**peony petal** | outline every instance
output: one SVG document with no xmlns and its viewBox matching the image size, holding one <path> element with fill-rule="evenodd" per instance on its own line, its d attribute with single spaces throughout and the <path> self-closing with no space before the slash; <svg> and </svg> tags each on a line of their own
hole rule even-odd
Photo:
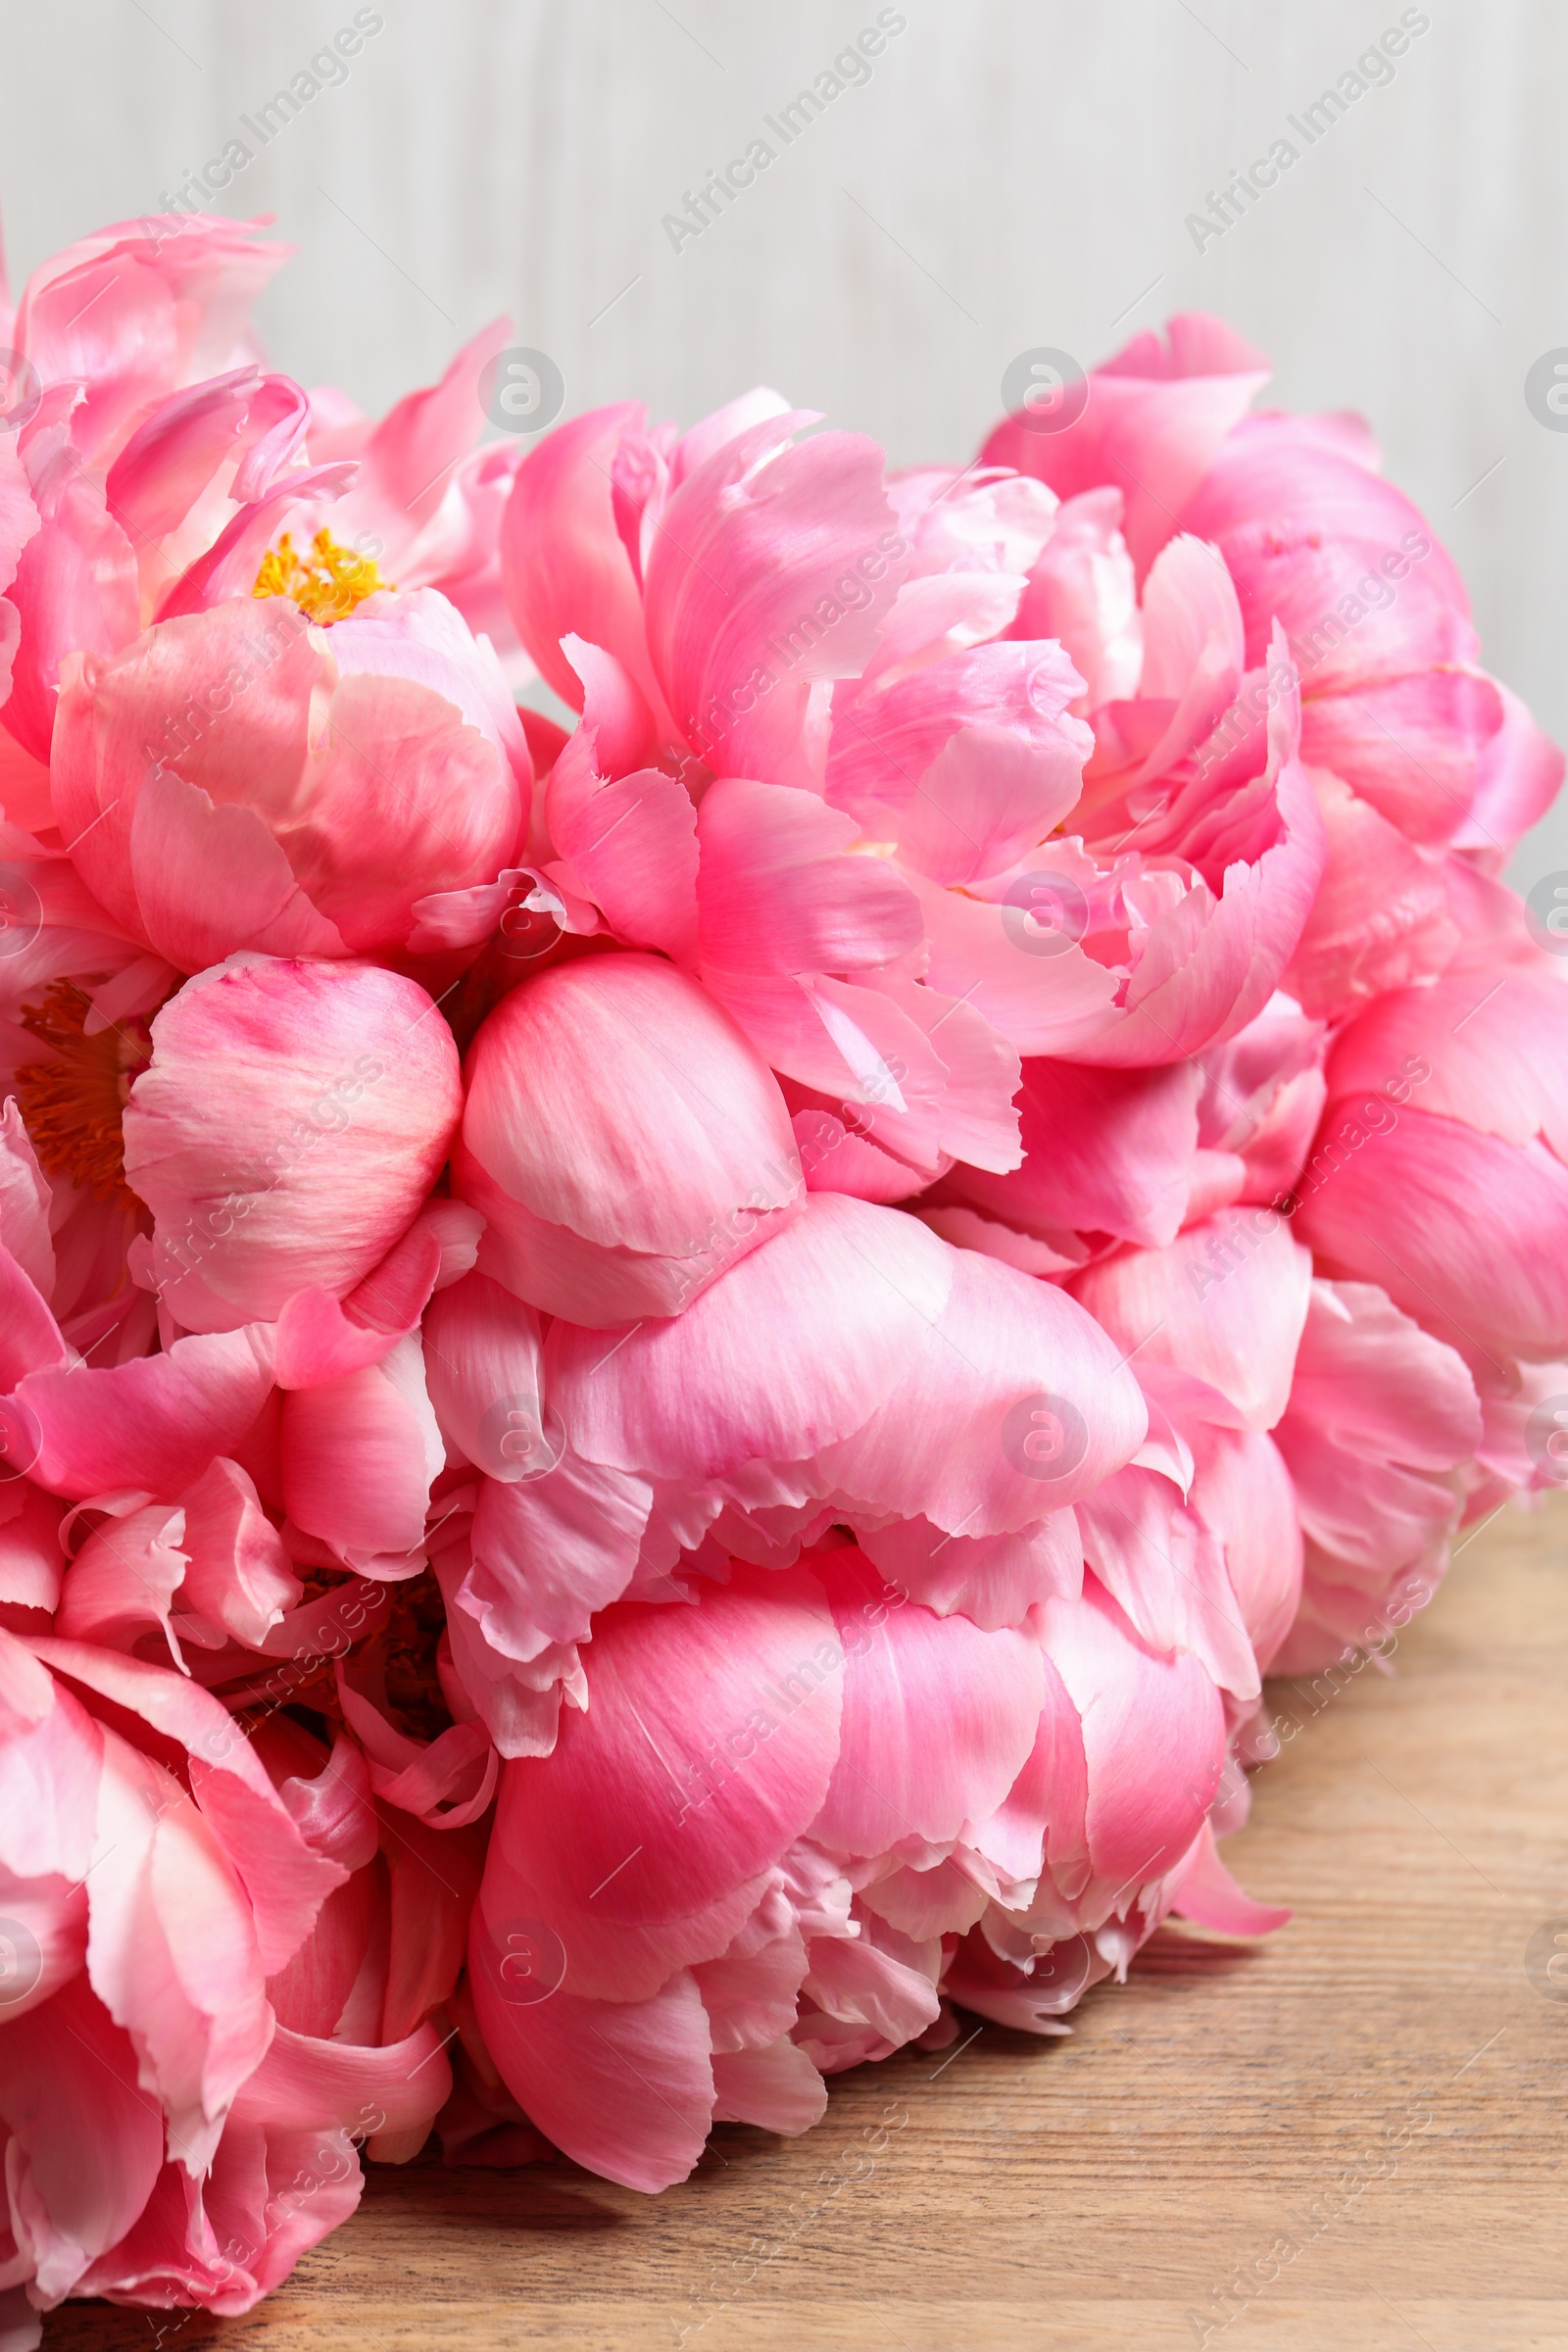
<svg viewBox="0 0 1568 2352">
<path fill-rule="evenodd" d="M 294 1292 L 318 1285 L 342 1298 L 373 1267 L 412 1223 L 444 1160 L 460 1107 L 460 1078 L 453 1036 L 416 983 L 371 967 L 240 958 L 186 986 L 153 1022 L 154 1060 L 136 1080 L 123 1119 L 127 1180 L 155 1213 L 153 1256 L 169 1303 L 186 1327 L 220 1332 L 255 1318 L 271 1320 Z"/>
<path fill-rule="evenodd" d="M 848 1549 L 827 1555 L 820 1564 L 845 1655 L 843 1720 L 833 1779 L 811 1834 L 817 1843 L 845 1855 L 878 1852 L 906 1840 L 954 1840 L 966 1821 L 984 1819 L 1002 1804 L 1034 1745 L 1044 1698 L 1039 1651 L 1028 1637 L 1004 1630 L 987 1634 L 963 1616 L 939 1617 L 897 1593 L 870 1563 Z"/>
<path fill-rule="evenodd" d="M 165 1353 L 103 1368 L 86 1365 L 32 1373 L 16 1390 L 24 1422 L 36 1433 L 35 1475 L 55 1492 L 77 1498 L 140 1486 L 175 1494 L 197 1479 L 217 1454 L 231 1455 L 254 1424 L 271 1386 L 270 1333 L 255 1325 L 221 1334 L 179 1338 Z"/>
<path fill-rule="evenodd" d="M 958 1258 L 912 1219 L 838 1195 L 810 1195 L 799 1219 L 765 1247 L 746 1257 L 673 1322 L 641 1326 L 616 1339 L 556 1323 L 545 1345 L 550 1396 L 574 1448 L 590 1459 L 662 1478 L 711 1477 L 755 1459 L 798 1461 L 860 1426 L 893 1390 L 920 1337 L 941 1315 Z M 765 1354 L 756 1348 L 759 1329 L 771 1335 Z"/>
<path fill-rule="evenodd" d="M 1205 1382 L 1234 1406 L 1248 1428 L 1270 1429 L 1285 1410 L 1298 1339 L 1306 1315 L 1311 1276 L 1309 1253 L 1293 1238 L 1287 1219 L 1271 1208 L 1237 1209 L 1190 1228 L 1164 1250 L 1125 1250 L 1074 1278 L 1073 1293 L 1124 1349 L 1137 1350 L 1153 1364 L 1174 1366 Z"/>
</svg>

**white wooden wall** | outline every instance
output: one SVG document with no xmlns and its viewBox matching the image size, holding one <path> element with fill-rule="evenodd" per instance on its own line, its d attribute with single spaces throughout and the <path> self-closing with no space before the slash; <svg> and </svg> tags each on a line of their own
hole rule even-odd
<svg viewBox="0 0 1568 2352">
<path fill-rule="evenodd" d="M 435 372 L 451 347 L 500 309 L 564 370 L 568 411 L 630 394 L 686 420 L 758 379 L 882 438 L 897 459 L 967 457 L 999 410 L 1003 368 L 1025 346 L 1059 345 L 1087 363 L 1175 308 L 1217 308 L 1275 356 L 1277 396 L 1290 405 L 1359 406 L 1381 433 L 1390 467 L 1452 546 L 1470 581 L 1489 662 L 1568 739 L 1568 432 L 1548 431 L 1526 409 L 1522 382 L 1537 356 L 1568 341 L 1568 7 L 1544 0 L 907 0 L 867 83 L 845 90 L 787 149 L 762 126 L 878 17 L 877 0 L 379 0 L 380 30 L 232 180 L 218 208 L 271 213 L 302 250 L 262 305 L 270 354 L 305 381 L 336 380 L 372 408 Z M 0 189 L 15 278 L 44 253 L 97 223 L 152 210 L 356 17 L 347 0 L 0 0 Z M 1310 149 L 1286 126 L 1402 16 L 1430 18 L 1384 85 L 1370 88 Z M 661 218 L 759 134 L 781 151 L 722 218 L 674 251 Z M 1281 135 L 1303 152 L 1247 217 L 1198 250 L 1185 217 Z M 1568 865 L 1568 814 L 1520 854 L 1519 880 Z"/>
</svg>

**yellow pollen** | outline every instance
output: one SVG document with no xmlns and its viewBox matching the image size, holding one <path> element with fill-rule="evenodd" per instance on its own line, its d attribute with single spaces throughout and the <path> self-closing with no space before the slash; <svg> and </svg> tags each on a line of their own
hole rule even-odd
<svg viewBox="0 0 1568 2352">
<path fill-rule="evenodd" d="M 49 1058 L 23 1065 L 16 1071 L 15 1086 L 22 1115 L 42 1167 L 50 1176 L 64 1176 L 101 1199 L 124 1191 L 122 1116 L 133 1078 L 151 1057 L 151 1040 L 145 1021 L 111 1024 L 89 1038 L 83 1031 L 91 1001 L 72 981 L 56 980 L 46 989 L 43 1004 L 22 1007 L 19 1024 L 52 1051 Z"/>
<path fill-rule="evenodd" d="M 287 596 L 313 620 L 326 626 L 347 616 L 368 597 L 394 584 L 381 579 L 375 561 L 338 543 L 324 526 L 316 532 L 308 555 L 298 555 L 288 532 L 283 533 L 276 548 L 269 551 L 264 558 L 252 591 L 254 597 Z"/>
</svg>

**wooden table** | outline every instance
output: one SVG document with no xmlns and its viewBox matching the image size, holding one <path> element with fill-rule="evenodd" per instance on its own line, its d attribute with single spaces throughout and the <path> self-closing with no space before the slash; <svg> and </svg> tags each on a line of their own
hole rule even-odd
<svg viewBox="0 0 1568 2352">
<path fill-rule="evenodd" d="M 1169 2345 L 1289 2352 L 1524 2352 L 1568 2346 L 1568 2255 L 1562 2179 L 1568 2002 L 1526 1952 L 1544 1923 L 1568 1919 L 1568 1499 L 1530 1519 L 1508 1511 L 1462 1545 L 1447 1585 L 1400 1642 L 1396 1675 L 1367 1667 L 1337 1692 L 1277 1689 L 1304 1728 L 1257 1778 L 1252 1825 L 1225 1850 L 1250 1892 L 1296 1905 L 1296 1921 L 1265 1947 L 1241 1951 L 1166 1933 L 1142 1957 L 1128 1985 L 1092 1992 L 1066 2039 L 1039 2041 L 988 2026 L 953 2053 L 907 2053 L 838 2082 L 823 2125 L 798 2142 L 726 2127 L 688 2184 L 649 2201 L 561 2164 L 509 2175 L 375 2169 L 358 2217 L 306 2260 L 285 2290 L 241 2324 L 71 2306 L 46 2327 L 49 2347 L 396 2348 L 546 2346 L 710 2352 L 1063 2352 Z M 894 2108 L 886 2151 L 855 2179 L 861 2129 Z M 1247 2303 L 1219 2299 L 1242 2268 L 1252 2272 Z"/>
</svg>

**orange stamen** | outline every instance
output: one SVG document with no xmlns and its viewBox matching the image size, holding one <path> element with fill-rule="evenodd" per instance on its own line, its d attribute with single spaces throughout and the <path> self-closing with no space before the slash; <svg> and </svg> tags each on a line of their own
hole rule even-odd
<svg viewBox="0 0 1568 2352">
<path fill-rule="evenodd" d="M 90 1037 L 84 1031 L 92 1002 L 73 981 L 57 979 L 47 987 L 42 1004 L 22 1007 L 19 1024 L 50 1050 L 49 1057 L 23 1065 L 16 1071 L 15 1086 L 23 1118 L 42 1168 L 51 1176 L 62 1176 L 102 1198 L 125 1191 L 122 1119 L 133 1078 L 151 1057 L 151 1039 L 144 1020 L 109 1025 Z"/>
</svg>

